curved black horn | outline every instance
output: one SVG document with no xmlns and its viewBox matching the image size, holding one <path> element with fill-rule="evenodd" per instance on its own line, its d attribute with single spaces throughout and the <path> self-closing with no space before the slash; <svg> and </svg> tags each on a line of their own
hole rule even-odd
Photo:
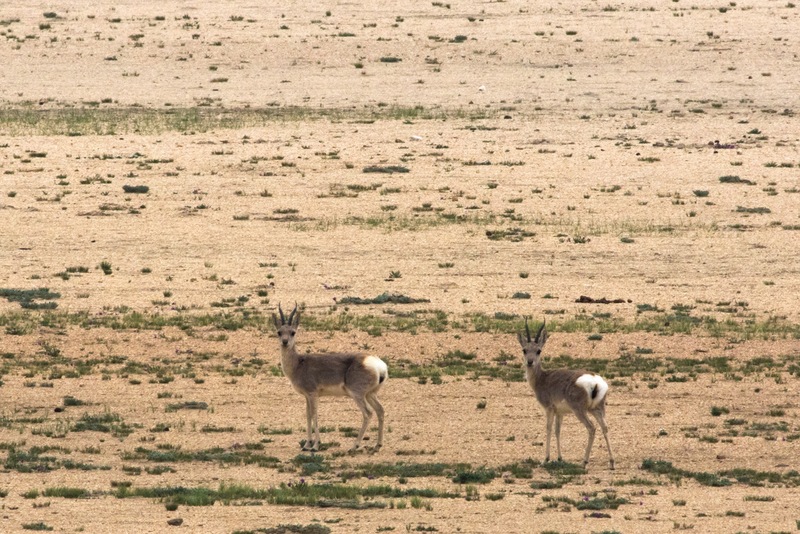
<svg viewBox="0 0 800 534">
<path fill-rule="evenodd" d="M 538 343 L 540 339 L 540 337 L 545 327 L 546 320 L 544 321 L 543 321 L 542 325 L 539 329 L 535 337 L 535 341 Z"/>
<path fill-rule="evenodd" d="M 529 318 L 525 317 L 525 330 L 528 342 L 531 342 L 531 337 L 529 328 L 528 323 L 528 319 Z"/>
<path fill-rule="evenodd" d="M 294 308 L 289 317 L 288 321 L 291 326 L 294 317 L 297 311 L 297 303 L 296 303 Z"/>
<path fill-rule="evenodd" d="M 286 324 L 286 322 L 284 314 L 279 303 L 278 307 L 279 315 L 280 313 L 281 325 Z"/>
</svg>

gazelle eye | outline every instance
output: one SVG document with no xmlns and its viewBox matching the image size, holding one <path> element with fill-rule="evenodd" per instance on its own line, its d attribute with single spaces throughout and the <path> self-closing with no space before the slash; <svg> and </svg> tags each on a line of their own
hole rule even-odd
<svg viewBox="0 0 800 534">
<path fill-rule="evenodd" d="M 540 355 L 541 353 L 541 349 L 538 349 L 537 351 L 537 355 Z"/>
<path fill-rule="evenodd" d="M 291 331 L 290 334 L 292 337 L 295 336 L 295 331 Z"/>
<path fill-rule="evenodd" d="M 528 352 L 528 350 L 527 349 L 523 349 L 523 354 L 527 354 Z"/>
</svg>

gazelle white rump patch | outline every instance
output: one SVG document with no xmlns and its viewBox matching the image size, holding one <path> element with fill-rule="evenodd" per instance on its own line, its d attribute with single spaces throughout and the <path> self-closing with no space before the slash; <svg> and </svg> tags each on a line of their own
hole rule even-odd
<svg viewBox="0 0 800 534">
<path fill-rule="evenodd" d="M 603 378 L 598 375 L 588 374 L 583 374 L 575 381 L 576 385 L 581 386 L 587 393 L 589 400 L 589 408 L 592 409 L 596 407 L 604 398 L 609 388 L 608 385 Z"/>
<path fill-rule="evenodd" d="M 388 376 L 388 368 L 386 364 L 379 358 L 375 356 L 367 356 L 363 363 L 365 367 L 373 369 L 376 373 L 379 380 L 379 382 L 383 382 Z"/>
</svg>

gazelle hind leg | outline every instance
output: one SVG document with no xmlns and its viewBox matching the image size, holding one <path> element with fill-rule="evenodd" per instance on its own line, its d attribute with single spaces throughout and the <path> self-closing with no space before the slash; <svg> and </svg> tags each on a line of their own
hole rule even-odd
<svg viewBox="0 0 800 534">
<path fill-rule="evenodd" d="M 372 408 L 377 416 L 378 420 L 378 433 L 377 440 L 374 446 L 374 451 L 380 449 L 382 445 L 384 428 L 384 410 L 377 397 L 377 393 L 373 392 L 367 395 L 366 400 Z"/>
<path fill-rule="evenodd" d="M 361 443 L 368 427 L 371 416 L 372 415 L 365 397 L 354 397 L 354 400 L 362 413 L 362 425 L 355 443 L 351 449 L 351 451 L 357 450 Z"/>
<path fill-rule="evenodd" d="M 600 427 L 604 437 L 606 443 L 609 456 L 609 461 L 610 469 L 613 470 L 615 469 L 615 462 L 612 451 L 608 435 L 608 428 L 604 418 L 604 410 L 597 410 L 592 413 Z"/>
<path fill-rule="evenodd" d="M 588 434 L 588 441 L 584 457 L 583 464 L 584 468 L 588 465 L 590 453 L 592 448 L 595 435 L 596 429 L 594 425 L 590 420 L 585 412 L 576 411 L 575 414 L 579 420 L 583 423 L 587 430 Z"/>
</svg>

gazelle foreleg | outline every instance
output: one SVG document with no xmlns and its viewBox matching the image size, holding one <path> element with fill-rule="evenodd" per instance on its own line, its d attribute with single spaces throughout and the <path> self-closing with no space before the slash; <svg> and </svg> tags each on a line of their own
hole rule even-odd
<svg viewBox="0 0 800 534">
<path fill-rule="evenodd" d="M 557 453 L 557 459 L 559 462 L 562 461 L 562 454 L 560 444 L 560 437 L 563 418 L 563 415 L 559 413 L 556 413 L 555 418 L 555 433 Z"/>
<path fill-rule="evenodd" d="M 554 410 L 546 409 L 546 449 L 545 462 L 550 462 L 550 450 L 551 438 L 553 423 L 555 415 Z"/>
<path fill-rule="evenodd" d="M 307 430 L 307 437 L 305 442 L 303 445 L 301 450 L 310 450 L 312 443 L 312 411 L 311 398 L 308 396 L 306 396 L 306 408 Z"/>
<path fill-rule="evenodd" d="M 314 395 L 309 395 L 306 397 L 307 405 L 307 439 L 302 449 L 305 450 L 315 451 L 319 449 L 320 444 L 320 440 L 318 422 L 318 397 Z M 311 438 L 316 431 L 316 442 Z"/>
</svg>

